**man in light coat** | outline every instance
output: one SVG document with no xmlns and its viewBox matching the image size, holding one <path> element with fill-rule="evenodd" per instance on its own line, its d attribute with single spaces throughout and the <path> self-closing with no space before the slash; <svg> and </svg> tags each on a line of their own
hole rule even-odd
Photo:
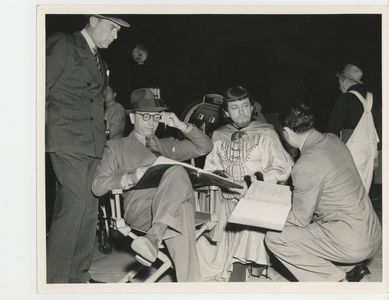
<svg viewBox="0 0 389 300">
<path fill-rule="evenodd" d="M 308 108 L 302 104 L 295 104 L 290 107 L 280 119 L 285 138 L 290 145 L 300 149 L 301 155 L 295 164 L 292 171 L 293 187 L 292 208 L 282 232 L 268 232 L 265 241 L 268 248 L 289 270 L 299 281 L 359 281 L 369 272 L 366 266 L 358 265 L 346 273 L 332 262 L 351 264 L 359 263 L 373 256 L 381 244 L 381 226 L 356 168 L 349 150 L 343 142 L 336 136 L 332 134 L 322 134 L 314 129 L 314 117 Z"/>
<path fill-rule="evenodd" d="M 177 281 L 182 282 L 201 281 L 198 258 L 195 243 L 194 203 L 195 199 L 193 189 L 188 174 L 182 166 L 174 166 L 165 171 L 157 188 L 131 189 L 139 180 L 150 165 L 161 155 L 168 158 L 180 161 L 186 160 L 207 154 L 212 150 L 212 143 L 208 137 L 195 126 L 180 121 L 174 113 L 164 111 L 168 108 L 162 104 L 160 100 L 155 98 L 150 89 L 143 88 L 132 91 L 129 116 L 134 128 L 128 137 L 108 141 L 102 159 L 92 186 L 93 192 L 98 196 L 104 195 L 111 190 L 120 188 L 126 191 L 124 195 L 124 217 L 127 223 L 133 227 L 147 232 L 145 237 L 139 237 L 133 241 L 131 247 L 137 254 L 138 261 L 146 265 L 155 261 L 158 253 L 158 247 L 164 240 L 175 267 Z M 154 135 L 159 123 L 179 129 L 187 139 L 181 140 L 173 138 L 165 138 L 159 139 Z"/>
</svg>

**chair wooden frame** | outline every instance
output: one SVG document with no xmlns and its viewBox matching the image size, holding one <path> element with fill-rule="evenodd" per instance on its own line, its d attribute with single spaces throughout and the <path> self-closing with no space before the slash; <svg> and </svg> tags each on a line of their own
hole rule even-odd
<svg viewBox="0 0 389 300">
<path fill-rule="evenodd" d="M 216 224 L 215 204 L 216 198 L 216 194 L 219 188 L 215 186 L 209 186 L 196 189 L 196 211 L 195 220 L 197 229 L 196 232 L 196 241 L 205 232 L 212 229 Z M 121 199 L 120 195 L 123 193 L 123 189 L 115 189 L 111 191 L 112 198 L 110 196 L 111 215 L 110 224 L 111 228 L 120 232 L 123 236 L 127 236 L 134 240 L 138 236 L 130 226 L 126 224 L 121 211 Z M 162 263 L 153 274 L 147 278 L 144 282 L 156 282 L 165 272 L 174 267 L 173 263 L 169 256 L 162 251 L 164 244 L 162 244 L 158 253 L 157 259 Z M 137 275 L 145 266 L 140 267 L 129 271 L 124 277 L 119 280 L 120 283 L 133 282 Z M 199 203 L 199 194 L 205 193 L 207 202 L 205 206 L 205 212 Z"/>
</svg>

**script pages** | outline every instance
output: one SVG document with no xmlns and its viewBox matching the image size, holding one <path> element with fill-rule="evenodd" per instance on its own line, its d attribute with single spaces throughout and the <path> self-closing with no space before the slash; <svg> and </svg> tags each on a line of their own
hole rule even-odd
<svg viewBox="0 0 389 300">
<path fill-rule="evenodd" d="M 282 231 L 291 208 L 291 201 L 292 193 L 289 186 L 268 183 L 261 181 L 254 181 L 242 199 L 241 198 L 231 215 L 228 221 L 234 223 L 270 229 L 278 231 Z"/>
<path fill-rule="evenodd" d="M 193 166 L 189 164 L 177 161 L 160 156 L 147 170 L 138 182 L 132 189 L 139 189 L 150 188 L 158 186 L 161 178 L 166 170 L 171 167 L 175 165 L 179 165 L 185 168 L 188 174 L 194 188 L 210 185 L 218 186 L 222 188 L 244 188 L 240 185 L 235 183 L 231 180 L 217 175 L 212 173 Z"/>
</svg>

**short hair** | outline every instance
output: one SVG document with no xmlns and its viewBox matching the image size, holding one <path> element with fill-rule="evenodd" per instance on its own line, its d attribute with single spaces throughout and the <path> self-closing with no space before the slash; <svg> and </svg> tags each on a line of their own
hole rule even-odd
<svg viewBox="0 0 389 300">
<path fill-rule="evenodd" d="M 289 105 L 285 111 L 280 115 L 279 119 L 282 127 L 287 127 L 297 133 L 303 133 L 309 130 L 314 127 L 315 122 L 315 118 L 309 106 L 300 101 L 298 101 Z"/>
<path fill-rule="evenodd" d="M 242 100 L 246 98 L 248 98 L 250 102 L 251 105 L 254 105 L 253 101 L 250 96 L 249 92 L 246 87 L 240 86 L 235 86 L 228 89 L 227 89 L 226 93 L 224 97 L 223 106 L 224 110 L 227 111 L 228 105 L 229 102 L 233 102 Z"/>
</svg>

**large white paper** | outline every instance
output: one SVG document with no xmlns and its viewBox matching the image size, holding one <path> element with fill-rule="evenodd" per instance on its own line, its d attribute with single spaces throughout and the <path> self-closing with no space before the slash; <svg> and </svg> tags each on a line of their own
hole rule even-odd
<svg viewBox="0 0 389 300">
<path fill-rule="evenodd" d="M 238 203 L 231 215 L 228 221 L 234 223 L 258 227 L 280 231 L 282 231 L 291 208 L 291 198 L 292 194 L 289 186 L 268 183 L 261 181 L 254 181 L 251 185 L 246 194 Z"/>
</svg>

